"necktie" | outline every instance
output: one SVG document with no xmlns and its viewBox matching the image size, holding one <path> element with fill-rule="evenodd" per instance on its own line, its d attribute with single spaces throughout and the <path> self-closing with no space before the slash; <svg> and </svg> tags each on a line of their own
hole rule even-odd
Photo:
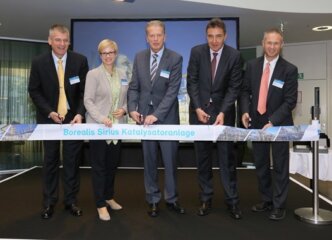
<svg viewBox="0 0 332 240">
<path fill-rule="evenodd" d="M 65 92 L 64 83 L 64 72 L 61 59 L 59 59 L 58 62 L 58 69 L 57 74 L 58 72 L 59 88 L 59 98 L 57 111 L 60 116 L 64 118 L 67 113 L 67 100 Z"/>
<path fill-rule="evenodd" d="M 150 72 L 151 81 L 153 81 L 154 78 L 156 74 L 157 70 L 157 60 L 158 54 L 154 53 L 156 54 L 153 54 L 153 59 Z"/>
<path fill-rule="evenodd" d="M 268 87 L 270 71 L 270 63 L 268 62 L 265 67 L 263 73 L 261 80 L 259 95 L 258 105 L 257 110 L 261 115 L 265 113 L 266 111 L 267 96 L 268 92 Z"/>
<path fill-rule="evenodd" d="M 218 53 L 216 52 L 213 53 L 213 58 L 211 62 L 211 71 L 212 75 L 211 73 L 212 78 L 212 82 L 214 81 L 216 69 L 217 57 Z"/>
</svg>

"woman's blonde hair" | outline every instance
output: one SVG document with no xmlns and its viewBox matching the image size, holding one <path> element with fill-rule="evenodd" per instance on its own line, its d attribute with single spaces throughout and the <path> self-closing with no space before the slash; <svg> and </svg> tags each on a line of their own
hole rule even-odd
<svg viewBox="0 0 332 240">
<path fill-rule="evenodd" d="M 103 49 L 108 48 L 106 47 L 110 47 L 113 48 L 116 53 L 118 52 L 118 47 L 115 41 L 109 39 L 105 39 L 101 41 L 98 46 L 98 52 L 101 53 Z"/>
</svg>

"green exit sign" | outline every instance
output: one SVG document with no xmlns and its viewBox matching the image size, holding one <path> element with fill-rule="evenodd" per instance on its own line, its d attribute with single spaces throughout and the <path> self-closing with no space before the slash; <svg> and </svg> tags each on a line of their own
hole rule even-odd
<svg viewBox="0 0 332 240">
<path fill-rule="evenodd" d="M 301 80 L 302 79 L 303 81 L 304 77 L 304 73 L 298 73 L 298 79 Z"/>
</svg>

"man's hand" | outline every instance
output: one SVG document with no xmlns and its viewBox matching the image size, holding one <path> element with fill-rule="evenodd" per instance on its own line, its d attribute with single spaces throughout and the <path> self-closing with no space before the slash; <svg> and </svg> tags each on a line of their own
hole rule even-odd
<svg viewBox="0 0 332 240">
<path fill-rule="evenodd" d="M 224 125 L 224 113 L 222 112 L 220 112 L 217 117 L 215 122 L 214 125 Z"/>
<path fill-rule="evenodd" d="M 143 120 L 143 116 L 139 113 L 137 111 L 133 111 L 129 113 L 131 118 L 137 123 L 140 124 L 142 124 Z"/>
<path fill-rule="evenodd" d="M 263 130 L 264 130 L 270 127 L 273 127 L 273 124 L 269 121 L 267 124 L 266 123 L 262 129 Z"/>
<path fill-rule="evenodd" d="M 243 124 L 245 128 L 249 128 L 250 124 L 249 124 L 251 120 L 250 115 L 249 117 L 249 113 L 243 113 L 241 120 L 242 120 L 242 124 Z"/>
<path fill-rule="evenodd" d="M 158 119 L 158 118 L 153 115 L 149 115 L 145 118 L 144 122 L 144 126 L 153 124 L 154 123 L 159 120 Z"/>
<path fill-rule="evenodd" d="M 202 110 L 201 108 L 197 108 L 196 110 L 196 114 L 199 121 L 203 123 L 207 123 L 210 117 L 210 115 L 209 115 Z"/>
<path fill-rule="evenodd" d="M 59 113 L 53 111 L 53 112 L 50 113 L 48 117 L 52 119 L 55 123 L 61 124 L 64 119 L 64 118 L 59 115 L 61 114 L 57 114 Z"/>
<path fill-rule="evenodd" d="M 80 114 L 76 114 L 72 121 L 71 120 L 70 124 L 78 124 L 82 123 L 82 120 L 83 118 Z"/>
</svg>

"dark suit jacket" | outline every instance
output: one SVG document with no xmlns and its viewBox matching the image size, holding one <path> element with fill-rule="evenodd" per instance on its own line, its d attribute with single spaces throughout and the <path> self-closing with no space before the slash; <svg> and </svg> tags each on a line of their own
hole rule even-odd
<svg viewBox="0 0 332 240">
<path fill-rule="evenodd" d="M 56 68 L 51 51 L 50 51 L 35 58 L 32 63 L 28 89 L 31 98 L 37 109 L 37 123 L 53 123 L 53 121 L 47 117 L 52 111 L 57 112 L 57 108 L 59 95 L 59 85 Z M 88 63 L 86 57 L 68 50 L 65 71 L 65 89 L 67 100 L 69 104 L 71 112 L 75 115 L 80 113 L 84 118 L 85 111 L 83 99 L 86 75 L 88 71 Z M 80 80 L 80 83 L 71 84 L 69 79 L 78 76 Z"/>
<path fill-rule="evenodd" d="M 225 113 L 225 125 L 234 125 L 235 121 L 235 102 L 240 91 L 242 78 L 241 77 L 241 60 L 239 51 L 236 50 L 229 46 L 224 45 L 217 69 L 215 78 L 212 85 L 210 49 L 207 43 L 193 47 L 191 50 L 190 58 L 187 73 L 187 90 L 190 97 L 190 103 L 189 107 L 190 121 L 191 124 L 200 124 L 197 119 L 195 109 L 200 108 L 205 110 L 208 105 L 211 98 L 215 107 L 217 110 L 216 115 L 221 112 Z"/>
<path fill-rule="evenodd" d="M 297 100 L 298 78 L 298 72 L 297 67 L 287 61 L 280 56 L 277 62 L 270 81 L 267 100 L 267 119 L 272 122 L 273 125 L 282 126 L 293 125 L 292 112 L 296 105 Z M 248 112 L 252 120 L 252 127 L 256 128 L 260 128 L 268 122 L 258 124 L 260 115 L 257 111 L 260 83 L 263 70 L 264 56 L 247 62 L 247 67 L 244 76 L 244 82 L 241 97 L 241 108 L 243 113 Z M 280 80 L 283 86 L 275 86 L 276 80 Z"/>
<path fill-rule="evenodd" d="M 179 112 L 178 99 L 177 99 L 182 77 L 182 56 L 181 56 L 175 52 L 165 48 L 159 64 L 156 75 L 152 83 L 150 79 L 150 49 L 142 51 L 136 54 L 134 62 L 132 77 L 128 90 L 128 101 L 127 99 L 128 112 L 137 111 L 145 116 L 148 114 L 150 104 L 152 101 L 154 111 L 152 114 L 158 118 L 158 124 L 179 124 Z M 169 73 L 168 77 L 161 73 L 165 71 Z"/>
</svg>

